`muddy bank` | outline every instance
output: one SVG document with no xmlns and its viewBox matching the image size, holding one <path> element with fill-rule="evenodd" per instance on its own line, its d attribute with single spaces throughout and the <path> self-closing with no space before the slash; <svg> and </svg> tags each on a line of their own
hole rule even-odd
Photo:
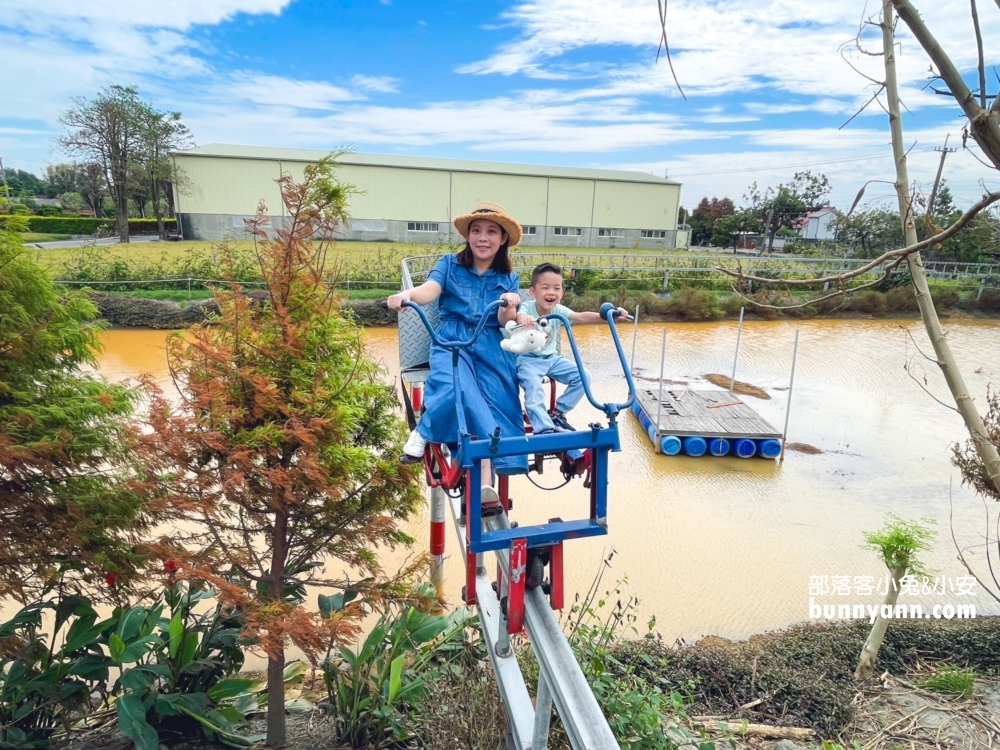
<svg viewBox="0 0 1000 750">
<path fill-rule="evenodd" d="M 171 301 L 141 298 L 128 295 L 91 292 L 90 296 L 98 306 L 100 316 L 114 326 L 159 329 L 183 329 L 203 322 L 218 312 L 218 306 L 214 299 L 200 300 L 181 305 Z M 396 314 L 382 308 L 377 301 L 360 300 L 346 303 L 346 307 L 351 311 L 358 323 L 364 326 L 395 326 Z M 264 293 L 251 291 L 247 294 L 253 298 L 265 299 Z"/>
<path fill-rule="evenodd" d="M 705 638 L 693 645 L 678 644 L 671 648 L 657 641 L 628 642 L 619 648 L 618 657 L 650 684 L 667 684 L 691 697 L 688 715 L 709 717 L 713 720 L 812 729 L 818 738 L 849 739 L 882 729 L 875 709 L 886 709 L 886 694 L 895 693 L 895 703 L 917 705 L 946 699 L 941 695 L 897 697 L 901 694 L 920 692 L 919 683 L 933 675 L 936 666 L 945 663 L 974 669 L 980 680 L 980 701 L 966 705 L 981 708 L 987 697 L 1000 718 L 1000 692 L 993 683 L 1000 674 L 1000 618 L 989 617 L 972 620 L 938 621 L 903 620 L 891 622 L 876 664 L 876 677 L 858 683 L 853 675 L 857 659 L 870 628 L 867 622 L 795 626 L 783 631 L 758 635 L 739 643 L 716 637 Z"/>
<path fill-rule="evenodd" d="M 701 322 L 738 318 L 741 307 L 746 306 L 747 319 L 768 320 L 791 318 L 798 320 L 813 319 L 844 319 L 919 318 L 913 309 L 891 305 L 871 305 L 869 298 L 859 298 L 859 306 L 847 300 L 837 307 L 820 306 L 783 311 L 759 307 L 735 297 L 719 299 L 709 293 L 695 294 L 679 294 L 666 298 L 645 294 L 638 300 L 626 299 L 623 306 L 631 308 L 638 302 L 641 322 Z M 218 310 L 214 300 L 200 300 L 185 304 L 168 301 L 91 291 L 102 317 L 114 326 L 162 329 L 181 329 L 201 322 Z M 984 294 L 984 300 L 959 300 L 952 306 L 939 305 L 939 315 L 951 318 L 1000 318 L 1000 302 Z M 397 314 L 382 308 L 379 300 L 358 300 L 345 303 L 360 325 L 394 327 L 397 323 Z M 568 294 L 564 304 L 579 310 L 598 309 L 604 298 L 591 295 L 575 298 Z M 250 296 L 258 296 L 263 293 L 250 291 Z"/>
</svg>

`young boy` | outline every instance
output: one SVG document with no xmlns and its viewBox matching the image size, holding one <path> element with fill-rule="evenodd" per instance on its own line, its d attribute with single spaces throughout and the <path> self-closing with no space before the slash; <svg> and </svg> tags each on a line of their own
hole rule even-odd
<svg viewBox="0 0 1000 750">
<path fill-rule="evenodd" d="M 581 373 L 574 360 L 562 357 L 556 353 L 562 322 L 553 318 L 548 320 L 549 325 L 546 346 L 538 353 L 518 355 L 517 364 L 519 382 L 524 392 L 525 407 L 535 434 L 570 431 L 574 430 L 564 415 L 576 406 L 584 395 L 583 378 L 591 379 L 588 372 Z M 572 323 L 589 324 L 603 322 L 599 312 L 576 312 L 560 304 L 563 297 L 562 270 L 552 263 L 543 263 L 533 270 L 529 294 L 531 299 L 522 303 L 518 310 L 517 323 L 521 325 L 533 325 L 537 318 L 554 313 L 561 314 Z M 546 407 L 549 398 L 541 380 L 546 376 L 557 382 L 568 385 L 556 403 L 556 410 L 550 413 Z M 618 307 L 623 319 L 629 319 L 627 311 Z"/>
</svg>

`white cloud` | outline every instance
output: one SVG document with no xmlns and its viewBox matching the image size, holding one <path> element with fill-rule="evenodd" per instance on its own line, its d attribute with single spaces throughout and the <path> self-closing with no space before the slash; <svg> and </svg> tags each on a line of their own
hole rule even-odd
<svg viewBox="0 0 1000 750">
<path fill-rule="evenodd" d="M 713 0 L 676 0 L 669 5 L 668 28 L 674 65 L 682 85 L 689 96 L 771 89 L 804 99 L 817 98 L 829 112 L 831 98 L 847 99 L 842 109 L 866 98 L 863 89 L 866 82 L 843 61 L 839 49 L 857 35 L 861 4 L 796 0 L 734 0 L 722 4 Z M 678 96 L 665 62 L 652 63 L 660 32 L 656 4 L 647 0 L 525 0 L 503 14 L 504 19 L 522 32 L 486 59 L 459 66 L 459 73 L 545 77 L 573 70 L 559 61 L 566 53 L 589 47 L 634 47 L 649 55 L 641 64 L 624 64 L 609 72 L 605 83 L 586 92 L 590 96 L 628 93 L 634 94 Z M 921 12 L 961 69 L 975 66 L 975 49 L 971 42 L 971 21 L 948 3 L 921 3 Z M 911 108 L 935 104 L 933 95 L 918 92 L 926 79 L 927 59 L 900 23 L 898 32 L 903 50 L 897 60 L 904 98 Z M 845 52 L 855 65 L 880 79 L 880 59 Z M 1000 39 L 1000 15 L 981 14 L 983 39 Z M 1000 63 L 1000 46 L 987 49 L 987 64 Z M 871 39 L 870 47 L 879 48 L 881 39 Z"/>
<path fill-rule="evenodd" d="M 351 85 L 358 89 L 380 93 L 395 93 L 398 89 L 398 84 L 400 79 L 389 76 L 370 76 L 358 74 L 353 76 L 350 80 Z"/>
<path fill-rule="evenodd" d="M 359 95 L 346 89 L 323 82 L 295 80 L 278 76 L 256 75 L 244 72 L 236 72 L 226 81 L 217 86 L 218 96 L 223 99 L 238 100 L 265 106 L 287 107 L 293 109 L 303 109 L 330 110 L 333 104 L 361 98 Z"/>
</svg>

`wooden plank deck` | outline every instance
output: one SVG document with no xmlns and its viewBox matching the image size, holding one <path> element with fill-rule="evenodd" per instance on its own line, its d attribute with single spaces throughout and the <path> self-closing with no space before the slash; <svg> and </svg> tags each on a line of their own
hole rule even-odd
<svg viewBox="0 0 1000 750">
<path fill-rule="evenodd" d="M 663 391 L 663 402 L 657 427 L 660 435 L 691 436 L 737 438 L 742 437 L 759 439 L 768 438 L 781 438 L 781 433 L 741 400 L 725 391 L 692 390 L 675 386 Z M 658 389 L 643 388 L 637 391 L 638 402 L 652 423 L 656 423 Z"/>
</svg>

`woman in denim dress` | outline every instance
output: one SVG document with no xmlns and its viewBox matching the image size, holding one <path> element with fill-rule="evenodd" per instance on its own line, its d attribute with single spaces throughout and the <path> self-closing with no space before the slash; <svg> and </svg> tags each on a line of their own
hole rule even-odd
<svg viewBox="0 0 1000 750">
<path fill-rule="evenodd" d="M 472 436 L 487 439 L 498 426 L 503 437 L 524 435 L 515 356 L 500 347 L 502 326 L 517 316 L 519 275 L 511 271 L 509 248 L 521 242 L 521 227 L 499 204 L 481 201 L 472 212 L 454 219 L 454 226 L 467 241 L 464 249 L 456 255 L 443 255 L 422 285 L 389 297 L 388 308 L 398 311 L 406 300 L 425 305 L 437 300 L 440 319 L 436 334 L 443 340 L 468 340 L 489 304 L 502 298 L 509 303 L 491 318 L 471 349 L 459 352 L 459 381 L 463 394 L 467 426 Z M 427 441 L 455 445 L 458 438 L 451 351 L 431 345 L 429 376 L 424 386 L 424 413 L 404 447 L 405 458 L 421 459 Z M 493 465 L 499 475 L 527 472 L 527 456 L 498 457 Z"/>
</svg>

